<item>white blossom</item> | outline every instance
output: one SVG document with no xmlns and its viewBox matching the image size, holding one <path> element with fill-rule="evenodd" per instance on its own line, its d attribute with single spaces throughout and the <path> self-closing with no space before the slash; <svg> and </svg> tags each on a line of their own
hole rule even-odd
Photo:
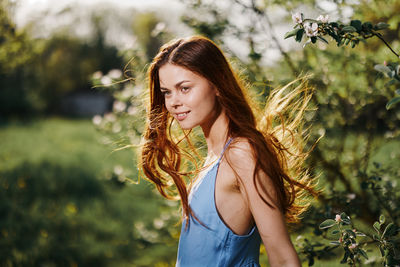
<svg viewBox="0 0 400 267">
<path fill-rule="evenodd" d="M 166 24 L 164 22 L 160 22 L 159 23 L 158 22 L 152 31 L 150 35 L 154 37 L 158 35 L 166 29 Z"/>
<path fill-rule="evenodd" d="M 133 106 L 130 106 L 127 111 L 128 114 L 130 115 L 134 115 L 138 112 L 138 108 Z"/>
<path fill-rule="evenodd" d="M 121 77 L 122 75 L 122 71 L 118 69 L 113 69 L 108 72 L 108 76 L 113 79 L 117 79 Z"/>
<path fill-rule="evenodd" d="M 103 76 L 100 81 L 102 81 L 100 82 L 104 85 L 110 85 L 112 82 L 112 80 L 109 76 L 105 75 L 107 76 Z"/>
<path fill-rule="evenodd" d="M 104 115 L 104 119 L 107 121 L 112 122 L 116 121 L 116 116 L 112 113 L 108 113 Z"/>
<path fill-rule="evenodd" d="M 123 112 L 126 108 L 127 107 L 126 103 L 125 103 L 121 101 L 115 101 L 113 104 L 113 110 L 116 112 Z"/>
<path fill-rule="evenodd" d="M 133 96 L 137 96 L 140 95 L 143 89 L 143 86 L 141 84 L 137 84 L 139 85 L 134 86 L 133 91 Z"/>
<path fill-rule="evenodd" d="M 302 15 L 301 13 L 297 12 L 296 13 L 292 13 L 292 18 L 293 22 L 297 24 L 301 24 L 303 22 Z"/>
<path fill-rule="evenodd" d="M 307 23 L 309 24 L 305 24 L 304 27 L 305 31 L 307 36 L 312 37 L 317 35 L 318 33 L 318 24 L 316 23 Z"/>
<path fill-rule="evenodd" d="M 97 72 L 93 73 L 93 79 L 98 79 L 102 78 L 103 74 L 101 71 L 95 71 Z"/>
<path fill-rule="evenodd" d="M 328 23 L 329 19 L 329 15 L 324 15 L 326 16 L 322 15 L 319 15 L 317 19 L 318 20 L 322 22 L 323 23 Z"/>
<path fill-rule="evenodd" d="M 134 93 L 134 88 L 130 83 L 125 85 L 122 92 L 121 91 L 121 96 L 126 99 L 132 97 Z"/>
<path fill-rule="evenodd" d="M 356 198 L 356 194 L 352 193 L 350 193 L 346 195 L 349 200 L 354 200 Z"/>
<path fill-rule="evenodd" d="M 92 119 L 93 124 L 98 125 L 100 125 L 102 121 L 102 117 L 99 115 L 95 115 Z"/>
<path fill-rule="evenodd" d="M 114 167 L 114 173 L 118 176 L 122 175 L 122 174 L 124 170 L 122 166 L 121 165 L 117 165 L 115 166 Z"/>
<path fill-rule="evenodd" d="M 112 132 L 114 133 L 118 133 L 122 130 L 122 126 L 118 123 L 114 123 L 112 127 Z"/>
<path fill-rule="evenodd" d="M 159 218 L 157 218 L 153 220 L 153 224 L 156 229 L 161 229 L 164 225 L 165 224 L 163 220 Z"/>
</svg>

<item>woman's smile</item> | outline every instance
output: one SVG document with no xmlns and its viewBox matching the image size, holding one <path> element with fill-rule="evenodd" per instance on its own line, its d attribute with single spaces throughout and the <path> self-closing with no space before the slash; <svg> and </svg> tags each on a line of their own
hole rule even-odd
<svg viewBox="0 0 400 267">
<path fill-rule="evenodd" d="M 186 119 L 187 116 L 190 111 L 186 111 L 188 112 L 175 113 L 175 116 L 177 120 L 182 121 L 185 119 Z"/>
</svg>

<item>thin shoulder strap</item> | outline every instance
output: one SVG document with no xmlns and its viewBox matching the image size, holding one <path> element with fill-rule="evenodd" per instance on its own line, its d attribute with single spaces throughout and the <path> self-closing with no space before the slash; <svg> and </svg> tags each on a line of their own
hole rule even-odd
<svg viewBox="0 0 400 267">
<path fill-rule="evenodd" d="M 225 145 L 222 151 L 218 160 L 218 162 L 220 162 L 224 154 L 224 153 L 228 147 L 231 142 L 232 142 L 233 138 L 230 138 Z"/>
</svg>

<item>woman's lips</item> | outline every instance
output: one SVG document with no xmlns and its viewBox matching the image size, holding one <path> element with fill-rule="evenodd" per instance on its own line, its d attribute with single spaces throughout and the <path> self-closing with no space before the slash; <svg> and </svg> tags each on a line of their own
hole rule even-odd
<svg viewBox="0 0 400 267">
<path fill-rule="evenodd" d="M 176 116 L 177 120 L 181 121 L 185 119 L 190 111 L 188 111 L 186 112 L 176 113 Z"/>
</svg>

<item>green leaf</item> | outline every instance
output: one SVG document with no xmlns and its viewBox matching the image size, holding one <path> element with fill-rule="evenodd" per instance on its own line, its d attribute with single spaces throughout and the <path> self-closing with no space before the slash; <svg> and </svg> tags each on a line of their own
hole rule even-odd
<svg viewBox="0 0 400 267">
<path fill-rule="evenodd" d="M 299 29 L 296 34 L 295 40 L 298 42 L 301 42 L 304 32 L 304 29 Z"/>
<path fill-rule="evenodd" d="M 349 216 L 345 213 L 344 212 L 340 214 L 343 224 L 349 225 L 350 223 L 351 225 L 351 220 Z"/>
<path fill-rule="evenodd" d="M 348 33 L 355 32 L 358 30 L 354 27 L 349 25 L 344 27 L 343 27 L 342 31 L 345 32 L 350 32 Z"/>
<path fill-rule="evenodd" d="M 296 35 L 299 30 L 302 30 L 300 29 L 295 29 L 293 30 L 288 32 L 284 35 L 284 39 L 286 39 Z"/>
<path fill-rule="evenodd" d="M 340 245 L 340 242 L 338 241 L 331 241 L 330 244 L 335 245 Z"/>
<path fill-rule="evenodd" d="M 339 262 L 343 264 L 346 263 L 350 253 L 347 249 L 347 251 L 345 251 L 345 253 L 341 261 Z"/>
<path fill-rule="evenodd" d="M 358 251 L 362 256 L 368 260 L 368 257 L 366 253 L 363 249 L 359 249 Z"/>
<path fill-rule="evenodd" d="M 388 28 L 390 25 L 386 23 L 382 22 L 380 22 L 374 26 L 375 31 L 376 30 L 380 30 Z"/>
<path fill-rule="evenodd" d="M 359 20 L 352 20 L 350 23 L 350 25 L 354 27 L 357 31 L 361 31 L 362 27 L 362 22 Z"/>
<path fill-rule="evenodd" d="M 398 81 L 394 79 L 389 80 L 386 84 L 385 82 L 385 87 L 388 87 L 397 83 Z"/>
<path fill-rule="evenodd" d="M 320 229 L 324 229 L 329 228 L 335 225 L 336 225 L 336 221 L 332 219 L 328 219 L 326 220 L 319 225 L 319 226 Z"/>
<path fill-rule="evenodd" d="M 318 36 L 316 37 L 327 44 L 329 44 L 329 42 L 324 38 L 320 36 Z"/>
<path fill-rule="evenodd" d="M 308 266 L 313 266 L 315 261 L 314 258 L 315 257 L 309 256 L 308 259 Z"/>
<path fill-rule="evenodd" d="M 334 230 L 330 233 L 333 235 L 336 235 L 341 232 L 338 230 Z"/>
<path fill-rule="evenodd" d="M 336 28 L 334 27 L 339 28 L 339 24 L 336 22 L 330 22 L 329 25 L 333 27 L 331 28 Z"/>
<path fill-rule="evenodd" d="M 366 22 L 362 24 L 362 27 L 367 30 L 371 30 L 373 27 L 372 23 L 370 22 Z"/>
<path fill-rule="evenodd" d="M 382 239 L 383 238 L 386 236 L 390 236 L 388 237 L 395 235 L 397 231 L 397 228 L 393 223 L 389 223 L 386 227 L 382 235 Z"/>
<path fill-rule="evenodd" d="M 387 75 L 388 75 L 393 71 L 388 67 L 386 66 L 381 64 L 378 64 L 374 66 L 374 69 Z"/>
<path fill-rule="evenodd" d="M 397 95 L 400 95 L 400 89 L 396 89 L 395 92 Z"/>
<path fill-rule="evenodd" d="M 348 235 L 352 237 L 356 237 L 356 236 L 355 232 L 349 229 L 344 230 L 348 233 Z"/>
<path fill-rule="evenodd" d="M 312 43 L 316 43 L 317 39 L 315 36 L 313 36 L 310 38 Z"/>
<path fill-rule="evenodd" d="M 386 105 L 386 109 L 389 110 L 393 106 L 398 103 L 400 102 L 400 96 L 396 97 L 395 97 L 390 100 Z"/>
<path fill-rule="evenodd" d="M 358 236 L 366 236 L 363 232 L 357 231 L 356 234 Z"/>
<path fill-rule="evenodd" d="M 385 255 L 385 252 L 383 248 L 381 247 L 383 246 L 379 246 L 380 252 L 382 257 L 386 256 Z"/>
<path fill-rule="evenodd" d="M 314 247 L 320 247 L 325 245 L 321 243 L 316 243 L 311 245 L 314 249 Z"/>
<path fill-rule="evenodd" d="M 388 253 L 386 260 L 387 258 L 387 265 L 385 266 L 397 266 L 395 267 L 399 266 L 399 260 L 394 257 L 393 255 L 389 254 Z"/>
<path fill-rule="evenodd" d="M 373 227 L 380 235 L 380 230 L 381 224 L 379 222 L 375 222 L 373 225 Z"/>
<path fill-rule="evenodd" d="M 379 223 L 382 224 L 386 223 L 385 222 L 385 216 L 384 215 L 380 215 L 379 219 Z"/>
</svg>

